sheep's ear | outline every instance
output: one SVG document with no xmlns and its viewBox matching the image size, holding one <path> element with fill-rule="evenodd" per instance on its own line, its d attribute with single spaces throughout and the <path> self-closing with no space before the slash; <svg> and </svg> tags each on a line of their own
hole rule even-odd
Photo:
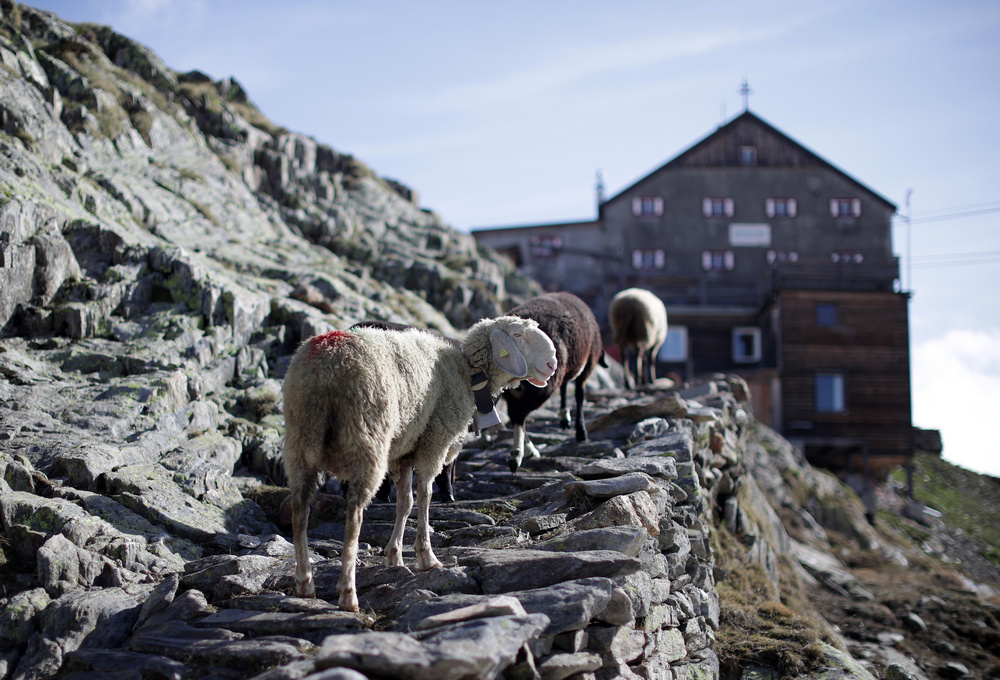
<svg viewBox="0 0 1000 680">
<path fill-rule="evenodd" d="M 518 378 L 523 378 L 527 376 L 528 370 L 527 361 L 510 336 L 502 330 L 495 328 L 491 333 L 490 338 L 493 354 L 494 363 L 503 370 Z"/>
</svg>

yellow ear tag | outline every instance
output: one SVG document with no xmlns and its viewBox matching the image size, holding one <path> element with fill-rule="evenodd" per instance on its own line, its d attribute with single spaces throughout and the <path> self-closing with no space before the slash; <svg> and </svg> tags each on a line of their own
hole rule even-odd
<svg viewBox="0 0 1000 680">
<path fill-rule="evenodd" d="M 509 356 L 509 352 L 507 350 L 503 349 L 502 349 L 499 354 L 501 357 L 505 357 Z"/>
</svg>

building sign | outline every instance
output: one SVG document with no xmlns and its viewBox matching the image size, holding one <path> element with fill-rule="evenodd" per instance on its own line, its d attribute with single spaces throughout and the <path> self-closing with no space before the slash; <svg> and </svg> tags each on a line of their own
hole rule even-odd
<svg viewBox="0 0 1000 680">
<path fill-rule="evenodd" d="M 763 223 L 733 223 L 729 225 L 729 241 L 731 246 L 736 247 L 769 247 L 771 244 L 771 228 L 769 224 Z"/>
</svg>

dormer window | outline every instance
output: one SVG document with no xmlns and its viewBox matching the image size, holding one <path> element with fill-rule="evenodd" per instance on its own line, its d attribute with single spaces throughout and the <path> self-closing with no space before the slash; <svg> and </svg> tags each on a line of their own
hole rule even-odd
<svg viewBox="0 0 1000 680">
<path fill-rule="evenodd" d="M 663 201 L 662 197 L 656 196 L 638 196 L 632 198 L 632 212 L 634 217 L 650 217 L 661 216 L 663 213 Z"/>
<path fill-rule="evenodd" d="M 757 166 L 757 150 L 755 146 L 742 146 L 738 148 L 738 161 L 740 166 Z"/>
</svg>

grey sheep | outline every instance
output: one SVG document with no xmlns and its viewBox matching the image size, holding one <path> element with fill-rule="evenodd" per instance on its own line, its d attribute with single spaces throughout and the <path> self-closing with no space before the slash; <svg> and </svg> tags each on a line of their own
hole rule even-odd
<svg viewBox="0 0 1000 680">
<path fill-rule="evenodd" d="M 609 320 L 612 331 L 613 341 L 619 348 L 624 372 L 624 380 L 626 388 L 632 388 L 628 358 L 628 350 L 632 349 L 636 358 L 636 384 L 646 384 L 655 381 L 655 365 L 657 352 L 666 338 L 668 329 L 667 312 L 661 300 L 650 291 L 638 288 L 630 288 L 621 291 L 613 297 L 609 307 Z M 644 370 L 644 362 L 648 364 L 648 371 Z"/>
<path fill-rule="evenodd" d="M 543 405 L 558 389 L 560 393 L 560 423 L 563 428 L 570 428 L 571 415 L 567 405 L 567 389 L 570 382 L 575 380 L 575 428 L 577 441 L 586 441 L 587 435 L 583 414 L 586 382 L 597 365 L 605 366 L 603 346 L 600 329 L 591 309 L 578 297 L 568 292 L 557 292 L 538 296 L 511 310 L 507 314 L 537 321 L 540 327 L 552 340 L 556 348 L 558 366 L 554 375 L 543 388 L 523 382 L 518 387 L 503 393 L 513 430 L 513 442 L 508 464 L 515 474 L 523 459 L 526 448 L 532 457 L 538 456 L 538 451 L 526 437 L 525 422 L 528 415 Z"/>
<path fill-rule="evenodd" d="M 508 316 L 480 321 L 470 328 L 460 348 L 434 334 L 416 330 L 400 332 L 368 328 L 326 333 L 307 340 L 296 350 L 283 385 L 285 432 L 283 459 L 290 490 L 296 565 L 296 594 L 307 597 L 316 595 L 306 536 L 310 503 L 321 471 L 328 471 L 349 483 L 341 575 L 337 585 L 340 609 L 359 610 L 355 579 L 358 542 L 363 513 L 388 472 L 398 489 L 395 527 L 385 550 L 387 565 L 401 566 L 403 531 L 412 506 L 412 472 L 417 471 L 418 527 L 414 546 L 420 571 L 441 566 L 431 548 L 429 536 L 429 506 L 433 479 L 460 451 L 478 401 L 492 402 L 501 392 L 525 379 L 541 387 L 556 370 L 555 347 L 534 321 Z"/>
</svg>

